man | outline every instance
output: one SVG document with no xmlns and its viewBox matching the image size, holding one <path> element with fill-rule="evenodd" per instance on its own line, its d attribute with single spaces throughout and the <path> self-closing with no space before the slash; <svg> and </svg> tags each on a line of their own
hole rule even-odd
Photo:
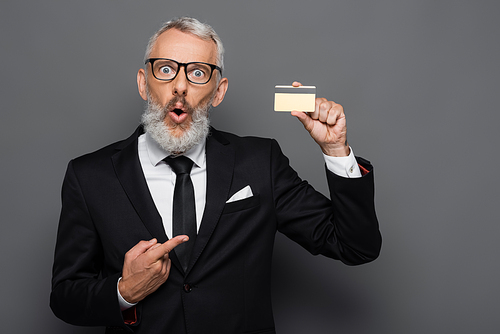
<svg viewBox="0 0 500 334">
<path fill-rule="evenodd" d="M 315 191 L 293 171 L 274 140 L 249 137 L 244 138 L 210 128 L 207 111 L 222 102 L 228 86 L 227 78 L 222 77 L 223 51 L 222 43 L 211 27 L 190 18 L 181 18 L 165 24 L 151 39 L 146 52 L 145 68 L 138 71 L 137 80 L 140 96 L 148 102 L 141 125 L 131 137 L 70 162 L 63 185 L 62 198 L 63 202 L 54 261 L 51 308 L 59 318 L 76 325 L 107 325 L 107 334 L 124 331 L 142 333 L 274 333 L 270 287 L 271 261 L 275 232 L 279 230 L 314 254 L 322 254 L 350 265 L 365 263 L 378 257 L 381 241 L 374 207 L 373 172 L 368 161 L 358 158 L 357 164 L 347 143 L 345 117 L 342 106 L 325 99 L 316 99 L 316 110 L 312 113 L 293 112 L 321 148 L 325 156 L 331 201 Z M 178 161 L 188 164 L 187 172 L 179 170 Z"/>
</svg>

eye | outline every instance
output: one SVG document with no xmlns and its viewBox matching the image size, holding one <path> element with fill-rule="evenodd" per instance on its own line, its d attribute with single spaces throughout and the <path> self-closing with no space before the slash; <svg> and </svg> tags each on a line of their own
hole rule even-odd
<svg viewBox="0 0 500 334">
<path fill-rule="evenodd" d="M 198 69 L 195 69 L 192 73 L 193 76 L 197 78 L 202 78 L 205 74 L 202 70 Z"/>
<path fill-rule="evenodd" d="M 173 73 L 173 69 L 169 66 L 163 66 L 159 68 L 160 72 L 160 73 L 165 74 L 171 74 Z"/>
</svg>

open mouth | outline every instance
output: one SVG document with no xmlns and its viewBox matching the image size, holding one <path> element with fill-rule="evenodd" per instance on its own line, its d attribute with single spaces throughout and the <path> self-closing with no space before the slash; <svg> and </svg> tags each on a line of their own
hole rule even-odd
<svg viewBox="0 0 500 334">
<path fill-rule="evenodd" d="M 189 116 L 187 111 L 186 110 L 185 111 L 183 106 L 178 105 L 177 108 L 172 108 L 169 113 L 170 117 L 170 118 L 174 123 L 179 124 L 185 122 L 188 117 Z"/>
<path fill-rule="evenodd" d="M 175 108 L 177 109 L 175 109 L 171 111 L 178 115 L 179 117 L 183 112 L 183 110 L 179 109 Z"/>
</svg>

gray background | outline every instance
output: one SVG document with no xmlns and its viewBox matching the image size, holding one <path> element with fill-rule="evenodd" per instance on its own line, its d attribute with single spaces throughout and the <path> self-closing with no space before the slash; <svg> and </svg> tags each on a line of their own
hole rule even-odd
<svg viewBox="0 0 500 334">
<path fill-rule="evenodd" d="M 270 1 L 26 1 L 3 1 L 0 6 L 1 84 L 1 198 L 2 228 L 0 243 L 2 333 L 98 333 L 101 329 L 71 327 L 54 317 L 48 306 L 52 261 L 60 204 L 60 188 L 68 160 L 130 135 L 137 125 L 144 105 L 136 90 L 136 73 L 141 64 L 147 40 L 163 21 L 178 15 L 192 15 L 213 25 L 226 45 L 226 75 L 231 83 L 224 103 L 213 111 L 213 126 L 243 135 L 255 135 L 276 138 L 300 175 L 322 192 L 327 193 L 321 152 L 293 116 L 273 112 L 273 86 L 297 81 L 318 87 L 318 94 L 343 104 L 347 113 L 349 141 L 356 154 L 368 158 L 375 165 L 377 210 L 385 243 L 378 261 L 358 267 L 347 267 L 336 261 L 312 256 L 280 234 L 277 236 L 273 285 L 276 328 L 281 333 L 498 333 L 499 321 L 499 203 L 498 111 L 500 42 L 499 1 L 351 1 L 280 0 Z"/>
</svg>

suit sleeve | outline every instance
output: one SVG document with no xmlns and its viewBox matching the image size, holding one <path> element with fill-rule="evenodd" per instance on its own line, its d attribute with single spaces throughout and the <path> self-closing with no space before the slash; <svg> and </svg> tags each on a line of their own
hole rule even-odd
<svg viewBox="0 0 500 334">
<path fill-rule="evenodd" d="M 73 162 L 69 163 L 62 189 L 62 209 L 60 218 L 54 259 L 52 285 L 52 290 L 50 298 L 50 306 L 56 316 L 68 323 L 75 325 L 94 326 L 118 326 L 128 329 L 125 324 L 118 303 L 116 286 L 120 273 L 106 277 L 102 277 L 102 269 L 103 253 L 100 239 L 87 208 L 84 195 L 73 167 Z"/>
<path fill-rule="evenodd" d="M 378 257 L 381 246 L 381 237 L 374 204 L 374 190 L 373 169 L 369 162 L 361 158 L 357 158 L 358 163 L 369 172 L 358 178 L 344 178 L 336 175 L 325 168 L 329 187 L 331 200 L 314 190 L 312 186 L 299 178 L 297 174 L 289 165 L 289 161 L 282 153 L 277 143 L 273 140 L 272 151 L 272 174 L 275 207 L 278 224 L 278 230 L 302 246 L 314 255 L 321 254 L 331 258 L 338 259 L 349 265 L 356 265 L 370 262 Z"/>
</svg>

